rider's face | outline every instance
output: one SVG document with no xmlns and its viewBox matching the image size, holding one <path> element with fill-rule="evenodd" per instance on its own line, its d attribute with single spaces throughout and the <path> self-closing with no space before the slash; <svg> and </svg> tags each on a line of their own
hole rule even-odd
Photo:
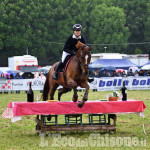
<svg viewBox="0 0 150 150">
<path fill-rule="evenodd" d="M 81 31 L 74 31 L 75 36 L 78 37 L 81 35 Z"/>
</svg>

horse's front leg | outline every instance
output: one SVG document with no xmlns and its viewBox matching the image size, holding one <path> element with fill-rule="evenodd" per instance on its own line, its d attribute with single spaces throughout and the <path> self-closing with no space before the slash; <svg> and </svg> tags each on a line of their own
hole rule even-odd
<svg viewBox="0 0 150 150">
<path fill-rule="evenodd" d="M 67 82 L 69 87 L 70 87 L 74 90 L 73 99 L 72 97 L 73 102 L 76 102 L 78 100 L 77 89 L 77 83 L 71 78 L 69 78 Z"/>
<path fill-rule="evenodd" d="M 80 87 L 82 88 L 86 88 L 82 101 L 81 101 L 78 103 L 78 107 L 82 108 L 86 100 L 87 102 L 88 98 L 89 88 L 88 82 L 85 82 L 81 84 Z"/>
<path fill-rule="evenodd" d="M 77 84 L 72 78 L 69 78 L 67 82 L 68 83 L 68 87 L 73 89 L 76 90 L 78 85 Z"/>
<path fill-rule="evenodd" d="M 75 102 L 78 100 L 77 89 L 74 89 L 74 94 L 72 99 L 74 103 Z"/>
</svg>

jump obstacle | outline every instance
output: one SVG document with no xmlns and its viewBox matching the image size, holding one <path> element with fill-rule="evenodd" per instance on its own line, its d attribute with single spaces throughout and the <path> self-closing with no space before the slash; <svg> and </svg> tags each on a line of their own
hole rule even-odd
<svg viewBox="0 0 150 150">
<path fill-rule="evenodd" d="M 42 133 L 48 131 L 88 131 L 99 130 L 114 131 L 115 134 L 116 132 L 116 122 L 117 118 L 115 114 L 108 114 L 108 120 L 106 119 L 106 115 L 104 114 L 88 114 L 89 122 L 90 123 L 84 123 L 82 119 L 83 114 L 67 114 L 69 115 L 64 115 L 65 120 L 65 124 L 59 124 L 58 121 L 58 115 L 51 115 L 51 120 L 49 121 L 48 119 L 49 115 L 37 115 L 37 119 L 36 117 L 37 123 L 36 128 L 37 134 Z M 112 123 L 111 121 L 112 118 Z"/>
<path fill-rule="evenodd" d="M 36 129 L 37 133 L 49 131 L 88 131 L 101 130 L 112 131 L 116 132 L 116 128 L 117 114 L 123 114 L 134 113 L 138 114 L 142 117 L 144 117 L 144 110 L 146 107 L 143 101 L 137 100 L 128 99 L 127 101 L 87 101 L 82 108 L 78 108 L 78 102 L 67 101 L 67 102 L 62 101 L 52 102 L 43 101 L 35 102 L 11 102 L 8 104 L 6 109 L 2 116 L 2 117 L 11 119 L 12 120 L 21 119 L 21 116 L 30 115 L 36 115 Z M 59 114 L 60 115 L 64 116 L 64 122 L 66 123 L 59 123 L 58 118 Z M 88 115 L 88 120 L 83 119 L 83 115 Z"/>
</svg>

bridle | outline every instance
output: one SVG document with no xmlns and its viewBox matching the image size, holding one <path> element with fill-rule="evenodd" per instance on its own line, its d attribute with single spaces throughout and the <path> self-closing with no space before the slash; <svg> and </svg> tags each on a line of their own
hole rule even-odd
<svg viewBox="0 0 150 150">
<path fill-rule="evenodd" d="M 80 64 L 82 66 L 89 66 L 89 64 L 81 64 L 81 61 Z"/>
<path fill-rule="evenodd" d="M 85 67 L 87 66 L 88 68 L 89 64 L 82 64 L 79 58 L 79 64 L 82 69 L 82 66 Z M 86 47 L 86 46 L 85 45 L 85 47 Z"/>
</svg>

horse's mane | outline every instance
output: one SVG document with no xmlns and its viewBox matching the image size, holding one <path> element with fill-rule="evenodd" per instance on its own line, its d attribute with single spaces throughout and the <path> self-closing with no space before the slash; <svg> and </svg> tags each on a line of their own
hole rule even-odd
<svg viewBox="0 0 150 150">
<path fill-rule="evenodd" d="M 79 41 L 78 42 L 76 45 L 77 48 L 82 48 L 87 46 L 83 43 Z"/>
</svg>

